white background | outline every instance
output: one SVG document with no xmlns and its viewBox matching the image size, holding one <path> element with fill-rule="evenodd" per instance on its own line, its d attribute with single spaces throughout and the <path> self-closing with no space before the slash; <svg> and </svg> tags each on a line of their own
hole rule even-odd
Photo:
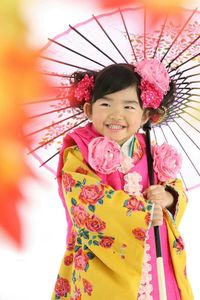
<svg viewBox="0 0 200 300">
<path fill-rule="evenodd" d="M 39 176 L 39 181 L 27 180 L 22 183 L 22 188 L 26 198 L 27 202 L 20 207 L 20 213 L 22 217 L 24 228 L 24 246 L 22 250 L 17 250 L 9 239 L 8 240 L 0 230 L 0 300 L 49 300 L 55 281 L 59 267 L 65 248 L 66 227 L 65 214 L 60 200 L 57 193 L 57 186 L 56 181 L 52 175 L 44 169 L 39 168 L 38 163 L 31 157 L 27 159 L 31 166 Z M 34 0 L 31 4 L 29 1 L 23 9 L 23 13 L 26 21 L 29 25 L 29 42 L 35 46 L 43 46 L 46 42 L 48 37 L 52 37 L 66 29 L 69 23 L 73 25 L 81 21 L 89 18 L 93 13 L 98 14 L 100 10 L 92 6 L 92 1 Z M 196 300 L 200 299 L 199 275 L 200 265 L 199 247 L 200 241 L 198 230 L 198 225 L 200 206 L 200 190 L 195 190 L 189 193 L 189 204 L 180 226 L 181 233 L 186 245 L 187 257 L 187 270 Z"/>
</svg>

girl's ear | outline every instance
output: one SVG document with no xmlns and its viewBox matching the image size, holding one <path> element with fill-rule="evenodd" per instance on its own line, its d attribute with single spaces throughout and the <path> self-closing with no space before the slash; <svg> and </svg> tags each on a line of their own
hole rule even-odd
<svg viewBox="0 0 200 300">
<path fill-rule="evenodd" d="M 84 113 L 88 118 L 90 121 L 92 118 L 92 107 L 91 103 L 86 102 L 83 107 Z"/>
<path fill-rule="evenodd" d="M 149 120 L 150 116 L 150 111 L 149 110 L 145 110 L 143 113 L 141 122 L 141 126 L 142 126 Z"/>
</svg>

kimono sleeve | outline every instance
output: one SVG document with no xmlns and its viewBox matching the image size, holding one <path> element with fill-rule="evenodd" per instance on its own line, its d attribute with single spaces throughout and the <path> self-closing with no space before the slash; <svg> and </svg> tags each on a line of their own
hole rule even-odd
<svg viewBox="0 0 200 300">
<path fill-rule="evenodd" d="M 173 196 L 174 198 L 175 204 L 171 213 L 168 211 L 168 213 L 172 219 L 178 229 L 178 227 L 179 225 L 185 210 L 187 205 L 188 200 L 182 181 L 179 179 L 171 179 L 165 183 L 164 186 L 165 186 L 165 190 L 170 192 Z"/>
<path fill-rule="evenodd" d="M 114 190 L 111 186 L 104 184 L 101 180 L 89 167 L 84 161 L 82 155 L 77 147 L 70 147 L 64 151 L 64 165 L 62 171 L 62 185 L 63 193 L 67 208 L 79 241 L 79 248 L 83 244 L 91 250 L 93 254 L 97 257 L 113 270 L 117 272 L 126 265 L 131 272 L 137 272 L 137 259 L 142 263 L 145 239 L 147 238 L 148 231 L 151 226 L 154 204 L 148 202 L 148 204 L 142 196 L 135 197 L 131 197 L 122 190 Z M 116 255 L 120 262 L 116 267 L 116 259 L 111 258 Z M 123 264 L 123 256 L 126 257 L 126 262 Z"/>
</svg>

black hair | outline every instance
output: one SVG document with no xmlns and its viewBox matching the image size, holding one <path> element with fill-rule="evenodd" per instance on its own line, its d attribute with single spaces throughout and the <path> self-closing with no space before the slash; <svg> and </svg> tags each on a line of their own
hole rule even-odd
<svg viewBox="0 0 200 300">
<path fill-rule="evenodd" d="M 141 95 L 140 85 L 141 79 L 140 75 L 135 72 L 134 65 L 130 64 L 121 63 L 119 64 L 113 64 L 108 66 L 104 68 L 98 72 L 77 72 L 73 73 L 73 81 L 76 82 L 80 81 L 86 73 L 90 76 L 94 76 L 94 86 L 91 97 L 92 95 L 91 104 L 95 103 L 99 99 L 109 94 L 117 92 L 126 88 L 130 86 L 136 86 L 136 89 L 139 101 L 140 106 L 142 109 L 142 103 L 140 95 Z M 166 109 L 168 109 L 174 101 L 175 97 L 175 92 L 176 90 L 174 81 L 171 80 L 168 91 L 164 97 L 158 109 L 154 109 L 150 108 L 144 110 L 148 111 L 150 118 L 155 116 L 159 116 L 162 118 L 166 112 Z"/>
</svg>

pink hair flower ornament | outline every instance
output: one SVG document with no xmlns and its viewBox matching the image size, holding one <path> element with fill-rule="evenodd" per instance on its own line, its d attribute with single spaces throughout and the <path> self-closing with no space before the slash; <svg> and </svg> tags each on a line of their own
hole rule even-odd
<svg viewBox="0 0 200 300">
<path fill-rule="evenodd" d="M 75 94 L 74 95 L 79 102 L 83 102 L 84 101 L 89 102 L 91 99 L 91 93 L 94 86 L 94 76 L 89 77 L 88 73 L 87 75 L 86 73 L 85 75 L 80 82 L 79 81 L 75 90 Z"/>
<path fill-rule="evenodd" d="M 162 101 L 164 96 L 167 92 L 169 89 L 170 78 L 168 73 L 163 63 L 156 59 L 151 59 L 149 60 L 145 59 L 135 64 L 135 70 L 141 77 L 141 86 L 140 84 L 141 92 L 141 99 L 143 104 L 143 108 L 150 108 L 157 109 Z"/>
</svg>

